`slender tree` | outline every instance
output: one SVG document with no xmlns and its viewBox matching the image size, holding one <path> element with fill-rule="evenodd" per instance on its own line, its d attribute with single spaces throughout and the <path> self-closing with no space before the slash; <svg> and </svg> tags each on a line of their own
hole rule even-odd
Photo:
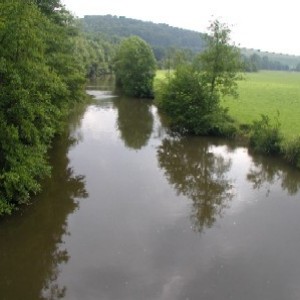
<svg viewBox="0 0 300 300">
<path fill-rule="evenodd" d="M 243 66 L 241 58 L 240 51 L 231 41 L 230 35 L 231 31 L 229 27 L 226 24 L 222 23 L 218 20 L 214 20 L 209 27 L 209 33 L 206 37 L 206 49 L 199 55 L 200 69 L 205 73 L 204 79 L 210 87 L 211 94 L 218 93 L 225 95 L 237 95 L 237 80 L 241 79 L 240 73 L 243 69 Z"/>
</svg>

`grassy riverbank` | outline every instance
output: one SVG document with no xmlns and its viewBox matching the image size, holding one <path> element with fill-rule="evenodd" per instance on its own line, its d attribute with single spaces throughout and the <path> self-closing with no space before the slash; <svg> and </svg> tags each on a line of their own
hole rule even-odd
<svg viewBox="0 0 300 300">
<path fill-rule="evenodd" d="M 292 72 L 270 71 L 263 71 L 256 73 L 247 73 L 244 77 L 245 79 L 239 82 L 238 87 L 239 98 L 235 99 L 228 97 L 222 100 L 222 105 L 229 108 L 229 114 L 240 124 L 245 124 L 250 125 L 254 120 L 258 120 L 262 114 L 266 115 L 273 121 L 279 111 L 279 121 L 281 125 L 280 129 L 286 141 L 300 134 L 300 73 Z M 164 71 L 158 70 L 156 77 L 156 83 L 165 77 L 168 71 Z"/>
<path fill-rule="evenodd" d="M 300 73 L 292 72 L 266 71 L 262 71 L 258 73 L 249 73 L 245 75 L 245 80 L 239 82 L 239 87 L 238 91 L 239 95 L 238 99 L 226 98 L 222 100 L 222 105 L 229 108 L 230 115 L 240 124 L 250 124 L 255 120 L 259 119 L 261 114 L 267 115 L 272 121 L 279 111 L 279 121 L 281 124 L 281 131 L 284 136 L 284 138 L 288 140 L 300 134 Z"/>
</svg>

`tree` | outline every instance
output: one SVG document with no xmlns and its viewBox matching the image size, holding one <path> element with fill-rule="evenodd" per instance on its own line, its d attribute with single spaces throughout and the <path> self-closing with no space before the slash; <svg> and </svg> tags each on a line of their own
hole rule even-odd
<svg viewBox="0 0 300 300">
<path fill-rule="evenodd" d="M 209 25 L 210 34 L 206 35 L 206 48 L 203 53 L 200 54 L 199 59 L 200 70 L 205 74 L 204 78 L 206 82 L 210 87 L 210 94 L 219 93 L 223 95 L 237 95 L 237 86 L 236 82 L 241 78 L 240 73 L 243 69 L 243 66 L 239 49 L 233 44 L 231 44 L 229 26 L 216 20 Z"/>
<path fill-rule="evenodd" d="M 220 102 L 221 95 L 237 95 L 236 91 L 237 87 L 236 81 L 240 78 L 239 72 L 242 68 L 242 64 L 239 52 L 236 47 L 230 45 L 229 30 L 226 26 L 218 21 L 214 21 L 210 27 L 212 34 L 207 37 L 207 45 L 206 50 L 197 57 L 193 64 L 183 63 L 176 68 L 175 72 L 159 85 L 156 91 L 156 97 L 158 106 L 170 116 L 172 124 L 181 131 L 199 135 L 205 135 L 209 134 L 218 135 L 232 135 L 235 130 L 231 120 L 227 114 L 227 110 L 221 107 Z"/>
<path fill-rule="evenodd" d="M 3 0 L 0 4 L 0 118 L 0 215 L 11 212 L 17 205 L 28 203 L 31 196 L 40 190 L 40 180 L 49 174 L 50 169 L 47 162 L 47 151 L 54 135 L 61 127 L 62 118 L 66 116 L 73 103 L 81 98 L 84 83 L 83 68 L 81 68 L 81 61 L 75 59 L 76 51 L 74 44 L 73 25 L 60 22 L 69 14 L 65 11 L 56 11 L 57 18 L 47 16 L 41 9 L 34 0 Z"/>
<path fill-rule="evenodd" d="M 177 67 L 174 73 L 171 73 L 166 80 L 162 81 L 156 91 L 156 101 L 158 105 L 171 119 L 171 124 L 177 131 L 186 132 L 199 135 L 205 135 L 211 132 L 216 123 L 215 117 L 218 110 L 218 104 L 219 102 L 217 97 L 212 97 L 211 98 L 208 87 L 202 84 L 202 74 L 198 72 L 190 65 L 182 65 Z"/>
<path fill-rule="evenodd" d="M 124 39 L 120 46 L 119 50 L 117 51 L 115 65 L 116 83 L 126 95 L 144 98 L 149 98 L 153 96 L 153 81 L 155 74 L 156 64 L 153 52 L 149 45 L 142 39 L 136 36 L 131 36 L 131 37 Z"/>
</svg>

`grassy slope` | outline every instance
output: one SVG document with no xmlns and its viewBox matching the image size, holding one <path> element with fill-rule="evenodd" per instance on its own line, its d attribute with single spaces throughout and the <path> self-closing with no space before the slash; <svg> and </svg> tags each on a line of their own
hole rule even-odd
<svg viewBox="0 0 300 300">
<path fill-rule="evenodd" d="M 259 119 L 261 114 L 267 115 L 273 120 L 279 110 L 279 118 L 281 125 L 281 129 L 285 137 L 288 139 L 300 134 L 300 73 L 263 71 L 258 73 L 246 74 L 245 79 L 239 83 L 239 98 L 235 99 L 227 98 L 223 100 L 222 104 L 229 108 L 230 115 L 232 115 L 240 124 L 250 124 L 254 119 Z"/>
</svg>

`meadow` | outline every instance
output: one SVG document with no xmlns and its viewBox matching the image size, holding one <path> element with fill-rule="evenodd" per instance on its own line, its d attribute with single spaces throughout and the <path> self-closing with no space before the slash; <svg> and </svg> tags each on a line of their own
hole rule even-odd
<svg viewBox="0 0 300 300">
<path fill-rule="evenodd" d="M 239 88 L 238 89 L 239 97 L 235 99 L 227 97 L 221 101 L 224 107 L 228 107 L 230 115 L 240 124 L 250 124 L 255 120 L 259 120 L 261 114 L 268 115 L 272 122 L 279 112 L 279 121 L 281 125 L 281 131 L 287 140 L 300 135 L 300 73 L 292 72 L 270 71 L 261 71 L 257 73 L 249 73 L 245 74 L 244 79 L 238 83 Z"/>
<path fill-rule="evenodd" d="M 286 141 L 300 135 L 300 73 L 295 72 L 273 71 L 261 71 L 256 73 L 246 73 L 243 80 L 238 82 L 238 98 L 226 97 L 222 100 L 222 106 L 228 107 L 230 115 L 240 124 L 250 124 L 255 120 L 259 120 L 261 115 L 267 115 L 273 123 L 277 116 L 281 125 L 280 129 Z M 166 76 L 166 71 L 157 71 L 156 82 Z"/>
</svg>

